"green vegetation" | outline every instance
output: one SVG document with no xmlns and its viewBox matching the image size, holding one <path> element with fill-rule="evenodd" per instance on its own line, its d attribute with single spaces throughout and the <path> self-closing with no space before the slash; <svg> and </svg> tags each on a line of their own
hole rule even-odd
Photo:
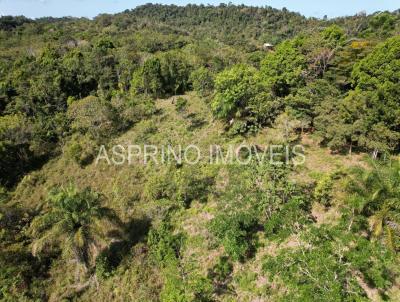
<svg viewBox="0 0 400 302">
<path fill-rule="evenodd" d="M 383 168 L 379 167 L 371 171 L 364 171 L 356 170 L 354 176 L 348 185 L 348 190 L 351 194 L 349 205 L 355 213 L 360 213 L 368 220 L 372 238 L 378 240 L 382 239 L 389 249 L 393 251 L 398 251 L 400 247 L 399 236 L 399 225 L 400 221 L 398 200 L 399 200 L 400 163 L 396 162 L 392 166 Z M 364 221 L 365 225 L 362 227 L 368 227 L 368 223 Z"/>
<path fill-rule="evenodd" d="M 104 228 L 100 223 L 102 219 L 107 218 L 111 221 L 118 222 L 118 218 L 112 210 L 99 206 L 99 195 L 90 191 L 89 188 L 79 193 L 75 187 L 68 187 L 65 189 L 50 191 L 48 201 L 49 212 L 37 216 L 32 222 L 30 226 L 33 240 L 32 245 L 32 254 L 35 256 L 51 251 L 51 247 L 58 244 L 62 246 L 62 253 L 67 257 L 72 257 L 79 264 L 83 264 L 86 268 L 92 263 L 94 257 L 91 253 L 97 254 L 106 237 Z"/>
<path fill-rule="evenodd" d="M 321 20 L 267 7 L 190 5 L 184 6 L 147 4 L 115 15 L 100 15 L 93 19 L 0 17 L 0 301 L 394 301 L 400 301 L 400 101 L 400 11 Z M 144 163 L 136 157 L 127 165 L 112 165 L 105 160 L 95 161 L 101 146 L 110 151 L 114 145 L 126 149 L 132 144 L 174 147 L 173 161 L 164 164 Z M 255 150 L 241 150 L 238 156 L 249 163 L 210 164 L 209 159 L 220 151 L 226 156 L 230 145 L 250 144 Z M 196 145 L 203 156 L 195 166 L 179 159 L 184 153 L 178 146 Z M 286 144 L 275 157 L 288 161 L 283 165 L 271 163 L 267 144 Z M 292 149 L 295 144 L 303 144 L 306 161 L 303 165 L 294 165 L 297 154 Z"/>
</svg>

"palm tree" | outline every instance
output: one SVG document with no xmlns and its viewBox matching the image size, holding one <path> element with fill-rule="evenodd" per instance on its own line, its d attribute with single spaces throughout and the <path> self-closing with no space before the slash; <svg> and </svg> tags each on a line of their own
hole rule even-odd
<svg viewBox="0 0 400 302">
<path fill-rule="evenodd" d="M 388 247 L 394 251 L 399 249 L 400 239 L 400 161 L 381 166 L 375 165 L 373 170 L 369 171 L 361 170 L 356 170 L 348 187 L 348 191 L 352 194 L 351 199 L 354 208 L 361 214 L 365 216 L 369 219 L 371 236 L 374 240 L 379 239 L 383 239 Z"/>
<path fill-rule="evenodd" d="M 101 248 L 107 247 L 107 239 L 111 237 L 118 238 L 118 231 L 122 225 L 115 212 L 110 209 L 100 206 L 101 196 L 88 188 L 82 191 L 78 191 L 76 187 L 71 185 L 65 188 L 58 188 L 50 191 L 47 201 L 49 211 L 43 215 L 41 215 L 34 219 L 30 227 L 31 234 L 34 239 L 32 245 L 32 254 L 36 256 L 56 246 L 62 249 L 63 255 L 67 258 L 71 258 L 86 269 L 93 263 Z M 111 229 L 117 231 L 113 233 L 107 231 Z"/>
</svg>

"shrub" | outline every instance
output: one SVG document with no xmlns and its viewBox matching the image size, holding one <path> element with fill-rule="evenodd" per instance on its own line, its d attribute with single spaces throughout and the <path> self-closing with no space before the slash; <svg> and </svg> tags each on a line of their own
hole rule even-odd
<svg viewBox="0 0 400 302">
<path fill-rule="evenodd" d="M 180 206 L 188 207 L 193 200 L 197 200 L 201 202 L 207 201 L 208 195 L 210 193 L 215 181 L 215 175 L 214 171 L 205 171 L 191 167 L 182 167 L 178 169 L 171 167 L 168 169 L 160 172 L 151 177 L 145 185 L 144 195 L 146 199 L 153 200 L 169 199 L 176 202 Z"/>
<path fill-rule="evenodd" d="M 178 301 L 186 302 L 187 300 L 183 281 L 180 275 L 179 255 L 183 239 L 182 235 L 173 235 L 173 229 L 170 223 L 166 222 L 162 222 L 161 225 L 154 229 L 150 230 L 148 238 L 148 245 L 152 256 L 157 265 L 162 269 L 164 277 L 164 284 L 160 294 L 161 301 L 175 302 Z"/>
<path fill-rule="evenodd" d="M 208 272 L 208 276 L 218 283 L 226 284 L 230 275 L 232 274 L 233 270 L 233 265 L 229 258 L 225 256 L 221 256 L 223 257 L 220 257 L 217 264 Z"/>
<path fill-rule="evenodd" d="M 185 98 L 179 97 L 178 97 L 176 101 L 175 107 L 176 109 L 176 111 L 181 112 L 186 109 L 187 105 L 187 100 Z"/>
<path fill-rule="evenodd" d="M 277 237 L 281 240 L 285 239 L 292 234 L 298 233 L 303 228 L 308 224 L 311 223 L 311 218 L 309 214 L 309 202 L 306 202 L 304 197 L 300 197 L 296 196 L 291 198 L 288 202 L 282 205 L 280 209 L 274 212 L 268 217 L 266 222 L 264 226 L 265 233 L 267 237 Z"/>
<path fill-rule="evenodd" d="M 93 138 L 109 137 L 118 130 L 116 115 L 110 104 L 103 101 L 96 97 L 90 96 L 81 100 L 73 102 L 69 107 L 67 113 L 68 118 L 71 120 L 71 128 L 74 132 L 78 132 L 84 134 L 89 133 Z"/>
<path fill-rule="evenodd" d="M 190 296 L 189 300 L 191 301 L 206 302 L 210 302 L 214 301 L 213 298 L 213 285 L 211 281 L 207 278 L 197 275 L 195 275 L 188 280 L 189 284 L 188 285 L 190 292 Z"/>
<path fill-rule="evenodd" d="M 183 239 L 182 235 L 173 235 L 173 228 L 171 224 L 167 222 L 163 222 L 161 225 L 154 229 L 151 229 L 149 233 L 147 242 L 150 249 L 150 252 L 157 264 L 161 266 L 165 266 L 169 261 L 175 259 L 179 255 Z"/>
<path fill-rule="evenodd" d="M 333 180 L 333 175 L 329 173 L 323 175 L 321 179 L 318 181 L 316 186 L 314 190 L 314 198 L 322 204 L 326 206 L 329 206 L 332 198 Z"/>
<path fill-rule="evenodd" d="M 111 275 L 113 268 L 106 254 L 100 254 L 96 259 L 96 265 L 95 270 L 96 276 L 97 276 L 101 279 L 105 279 L 111 276 Z"/>
<path fill-rule="evenodd" d="M 253 240 L 252 235 L 257 222 L 254 216 L 250 213 L 235 213 L 229 216 L 225 214 L 217 216 L 211 223 L 210 229 L 216 238 L 218 242 L 224 246 L 226 252 L 233 260 L 240 261 L 244 260 L 250 253 L 253 247 Z"/>
<path fill-rule="evenodd" d="M 155 121 L 150 119 L 151 120 L 145 120 L 138 124 L 138 133 L 136 139 L 135 137 L 135 142 L 138 143 L 147 143 L 150 137 L 158 131 L 158 126 L 157 126 Z"/>
<path fill-rule="evenodd" d="M 331 25 L 323 30 L 321 34 L 322 38 L 328 43 L 328 46 L 332 47 L 336 47 L 344 42 L 346 38 L 346 35 L 343 29 L 337 25 Z"/>
<path fill-rule="evenodd" d="M 8 200 L 9 196 L 7 189 L 0 185 L 0 206 L 3 203 L 7 200 Z M 0 218 L 1 220 L 1 216 Z"/>
<path fill-rule="evenodd" d="M 286 41 L 277 46 L 276 51 L 268 53 L 267 55 L 261 64 L 261 73 L 267 84 L 271 88 L 274 95 L 280 97 L 284 97 L 290 94 L 295 89 L 302 86 L 304 83 L 304 71 L 306 68 L 306 59 L 301 50 L 301 46 L 303 45 L 303 38 L 294 38 L 296 39 Z"/>
<path fill-rule="evenodd" d="M 176 186 L 176 190 L 174 198 L 179 201 L 185 206 L 188 207 L 193 200 L 197 200 L 201 202 L 206 202 L 215 182 L 215 172 L 212 170 L 208 171 L 190 166 L 191 167 L 184 167 L 180 169 L 176 170 L 174 179 Z"/>
<path fill-rule="evenodd" d="M 64 148 L 64 152 L 67 156 L 69 158 L 73 160 L 81 166 L 85 166 L 91 163 L 95 156 L 98 149 L 98 146 L 95 140 L 88 134 L 82 135 L 77 133 L 73 134 L 69 141 L 65 144 Z"/>
<path fill-rule="evenodd" d="M 155 174 L 151 177 L 150 177 L 145 185 L 144 190 L 144 197 L 148 200 L 172 199 L 177 189 L 175 183 L 171 179 L 171 173 L 175 173 L 172 171 L 161 171 Z"/>
<path fill-rule="evenodd" d="M 155 113 L 156 109 L 154 99 L 149 96 L 142 94 L 137 95 L 133 95 L 128 98 L 117 96 L 112 99 L 112 105 L 117 112 L 120 118 L 122 119 L 124 127 L 128 127 L 140 121 L 149 117 Z"/>
<path fill-rule="evenodd" d="M 393 251 L 400 251 L 400 218 L 399 213 L 400 207 L 398 201 L 400 198 L 400 162 L 390 162 L 390 165 L 375 165 L 373 170 L 354 169 L 350 175 L 350 179 L 346 185 L 346 190 L 349 195 L 347 199 L 348 209 L 352 212 L 351 217 L 351 221 L 358 220 L 364 223 L 359 226 L 371 234 L 371 239 L 383 241 L 389 249 Z"/>
</svg>

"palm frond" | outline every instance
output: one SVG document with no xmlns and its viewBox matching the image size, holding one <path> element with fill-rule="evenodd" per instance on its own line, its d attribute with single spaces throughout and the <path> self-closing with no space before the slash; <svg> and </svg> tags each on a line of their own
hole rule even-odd
<svg viewBox="0 0 400 302">
<path fill-rule="evenodd" d="M 36 257 L 39 253 L 43 252 L 46 248 L 49 248 L 55 245 L 64 237 L 65 237 L 65 233 L 67 230 L 68 226 L 65 221 L 61 221 L 57 223 L 53 226 L 54 227 L 47 231 L 39 238 L 33 241 L 32 246 L 32 255 Z"/>
<path fill-rule="evenodd" d="M 383 223 L 382 216 L 380 215 L 375 215 L 371 217 L 372 223 L 371 230 L 374 237 L 379 237 L 382 235 L 383 227 Z"/>
<path fill-rule="evenodd" d="M 395 251 L 395 248 L 394 237 L 392 229 L 389 227 L 385 227 L 386 234 L 385 238 L 386 244 L 389 249 L 393 251 Z"/>
</svg>

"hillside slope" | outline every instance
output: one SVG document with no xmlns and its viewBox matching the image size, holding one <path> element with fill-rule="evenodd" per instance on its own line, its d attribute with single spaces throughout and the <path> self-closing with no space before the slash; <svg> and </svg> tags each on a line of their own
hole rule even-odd
<svg viewBox="0 0 400 302">
<path fill-rule="evenodd" d="M 171 296 L 163 299 L 177 299 L 178 295 L 190 300 L 205 299 L 203 295 L 214 301 L 265 301 L 281 299 L 288 290 L 277 273 L 278 279 L 273 278 L 263 266 L 267 258 L 273 259 L 281 254 L 294 253 L 311 247 L 307 233 L 315 228 L 322 230 L 333 228 L 340 223 L 344 204 L 343 179 L 335 179 L 331 194 L 336 197 L 325 206 L 326 202 L 318 199 L 309 200 L 306 214 L 310 219 L 306 226 L 288 227 L 287 233 L 264 237 L 265 230 L 260 229 L 251 235 L 254 249 L 245 261 L 233 262 L 227 258 L 227 248 L 216 243 L 210 225 L 231 202 L 227 197 L 237 200 L 232 206 L 241 208 L 241 194 L 250 194 L 249 203 L 254 197 L 257 205 L 263 204 L 258 198 L 266 198 L 251 190 L 252 182 L 272 176 L 242 166 L 228 165 L 208 165 L 207 160 L 194 166 L 183 166 L 179 169 L 163 164 L 155 165 L 151 163 L 146 166 L 141 162 L 119 166 L 109 165 L 105 162 L 93 163 L 83 168 L 64 155 L 52 160 L 39 171 L 28 174 L 16 188 L 12 203 L 17 207 L 34 209 L 39 207 L 52 187 L 73 183 L 80 188 L 90 187 L 104 195 L 103 205 L 115 210 L 125 223 L 131 238 L 110 248 L 109 262 L 98 275 L 95 284 L 87 283 L 77 284 L 74 278 L 65 279 L 66 275 L 74 276 L 74 268 L 60 260 L 53 262 L 48 271 L 49 278 L 42 286 L 50 301 L 58 301 L 60 297 L 71 297 L 82 291 L 77 299 L 83 301 L 154 301 L 159 299 L 159 293 Z M 159 113 L 150 119 L 142 121 L 112 141 L 109 145 L 152 144 L 159 146 L 169 144 L 173 146 L 195 144 L 206 154 L 210 145 L 248 144 L 262 146 L 275 141 L 278 130 L 267 130 L 263 133 L 243 139 L 230 138 L 225 135 L 223 125 L 212 118 L 208 106 L 196 96 L 192 94 L 183 96 L 189 102 L 183 111 L 176 111 L 176 98 L 156 101 Z M 307 187 L 312 186 L 325 176 L 337 173 L 346 173 L 351 166 L 369 166 L 359 155 L 347 156 L 333 155 L 313 142 L 309 137 L 305 137 L 303 143 L 305 147 L 306 163 L 293 169 L 293 181 Z M 154 258 L 154 249 L 161 249 L 160 253 L 167 253 L 168 243 L 154 242 L 156 246 L 148 245 L 149 229 L 158 229 L 168 222 L 172 232 L 169 236 L 182 235 L 179 250 L 179 257 L 175 260 Z M 360 296 L 367 296 L 364 283 L 349 275 Z M 398 285 L 386 292 L 395 301 Z M 205 178 L 212 179 L 206 186 L 200 184 Z M 190 200 L 182 199 L 182 194 L 191 194 Z M 275 190 L 279 188 L 278 184 L 274 181 Z M 259 190 L 268 190 L 262 186 Z"/>
<path fill-rule="evenodd" d="M 101 15 L 93 19 L 0 17 L 0 301 L 160 301 L 164 302 L 219 301 L 400 301 L 400 163 L 398 154 L 400 150 L 400 11 L 322 20 L 304 17 L 286 10 L 229 5 L 210 6 L 196 5 L 181 6 L 148 4 L 114 15 Z"/>
</svg>

